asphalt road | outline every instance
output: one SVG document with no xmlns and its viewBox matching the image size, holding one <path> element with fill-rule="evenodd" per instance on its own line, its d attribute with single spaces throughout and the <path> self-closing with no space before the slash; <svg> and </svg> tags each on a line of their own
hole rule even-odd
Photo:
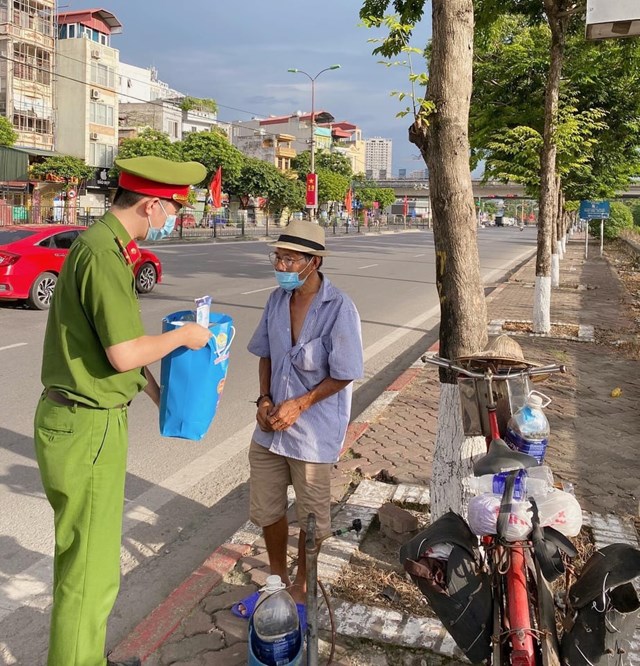
<svg viewBox="0 0 640 666">
<path fill-rule="evenodd" d="M 158 434 L 157 411 L 145 395 L 137 398 L 130 409 L 130 448 L 122 555 L 124 582 L 109 629 L 109 644 L 115 644 L 247 519 L 248 500 L 246 450 L 254 424 L 258 361 L 246 352 L 246 344 L 257 323 L 266 300 L 275 284 L 264 241 L 226 243 L 164 244 L 154 247 L 164 264 L 164 282 L 140 301 L 147 332 L 159 332 L 164 314 L 193 307 L 193 298 L 210 293 L 217 309 L 232 316 L 237 332 L 231 353 L 229 373 L 216 419 L 207 437 L 200 442 L 165 439 Z M 32 430 L 33 411 L 41 389 L 39 373 L 46 314 L 10 305 L 0 305 L 0 535 L 0 664 L 43 664 L 46 649 L 53 541 L 52 514 L 43 494 L 33 451 Z M 327 238 L 331 256 L 325 259 L 323 272 L 339 287 L 347 291 L 358 306 L 362 321 L 366 375 L 354 392 L 353 416 L 357 415 L 437 338 L 438 311 L 432 234 L 427 231 L 371 236 Z M 478 231 L 484 285 L 494 284 L 510 269 L 535 251 L 535 230 L 487 228 Z"/>
</svg>

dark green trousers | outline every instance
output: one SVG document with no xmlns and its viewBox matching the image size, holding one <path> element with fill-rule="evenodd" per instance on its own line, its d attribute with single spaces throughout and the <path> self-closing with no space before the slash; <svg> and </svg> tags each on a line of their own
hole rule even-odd
<svg viewBox="0 0 640 666">
<path fill-rule="evenodd" d="M 48 666 L 102 666 L 107 662 L 104 656 L 107 621 L 118 593 L 120 577 L 120 549 L 128 441 L 126 407 L 106 410 L 59 405 L 43 397 L 39 402 L 35 418 L 35 443 L 37 459 L 46 495 L 54 511 L 55 533 L 54 576 Z"/>
</svg>

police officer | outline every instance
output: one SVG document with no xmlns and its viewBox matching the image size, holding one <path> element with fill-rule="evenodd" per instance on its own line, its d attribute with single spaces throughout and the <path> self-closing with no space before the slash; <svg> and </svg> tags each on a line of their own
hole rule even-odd
<svg viewBox="0 0 640 666">
<path fill-rule="evenodd" d="M 143 328 L 132 269 L 137 257 L 136 239 L 158 239 L 170 233 L 180 208 L 187 202 L 189 186 L 205 179 L 206 169 L 196 162 L 178 163 L 156 157 L 142 157 L 115 161 L 121 172 L 118 189 L 110 212 L 83 233 L 70 249 L 57 282 L 46 328 L 41 376 L 44 389 L 35 414 L 35 443 L 37 459 L 46 495 L 54 511 L 55 537 L 53 592 L 48 666 L 102 666 L 106 663 L 133 666 L 141 664 L 137 656 L 115 663 L 104 658 L 107 621 L 119 589 L 121 531 L 128 442 L 127 405 L 142 389 L 159 405 L 159 386 L 147 367 L 182 345 L 190 349 L 201 349 L 211 336 L 208 330 L 194 322 L 159 335 L 146 335 Z"/>
</svg>

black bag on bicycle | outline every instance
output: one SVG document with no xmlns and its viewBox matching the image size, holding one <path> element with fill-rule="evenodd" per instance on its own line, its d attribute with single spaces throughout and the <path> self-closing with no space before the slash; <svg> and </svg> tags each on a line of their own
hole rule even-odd
<svg viewBox="0 0 640 666">
<path fill-rule="evenodd" d="M 573 611 L 573 616 L 567 618 L 565 631 L 561 644 L 562 663 L 566 666 L 621 666 L 629 664 L 630 641 L 636 629 L 640 607 L 640 599 L 631 581 L 640 575 L 640 550 L 626 544 L 611 544 L 594 553 L 585 565 L 578 579 L 569 592 L 569 612 Z"/>
<path fill-rule="evenodd" d="M 400 562 L 427 599 L 431 607 L 467 658 L 473 663 L 481 663 L 491 656 L 492 594 L 489 577 L 482 568 L 478 548 L 478 539 L 459 515 L 449 511 L 404 545 L 400 551 Z M 450 543 L 453 547 L 447 559 L 429 557 L 425 552 L 431 547 Z"/>
</svg>

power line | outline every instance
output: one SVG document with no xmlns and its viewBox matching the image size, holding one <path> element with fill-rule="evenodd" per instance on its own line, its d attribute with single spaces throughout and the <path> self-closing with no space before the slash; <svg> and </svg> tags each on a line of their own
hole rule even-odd
<svg viewBox="0 0 640 666">
<path fill-rule="evenodd" d="M 55 78 L 68 80 L 86 87 L 107 87 L 95 82 L 86 81 L 58 73 L 44 67 L 40 67 L 36 64 L 29 64 L 0 53 L 0 59 L 4 60 L 11 63 L 23 65 L 38 71 L 46 72 Z M 128 97 L 139 102 L 155 106 L 161 108 L 166 104 L 173 104 L 167 99 L 148 100 L 130 95 Z M 236 123 L 229 121 L 220 120 L 216 121 L 234 128 L 253 129 L 245 125 Z M 277 138 L 280 133 L 270 132 L 262 128 L 253 128 L 261 131 L 263 136 L 267 136 Z M 119 91 L 109 89 L 109 90 L 118 96 Z M 84 61 L 73 59 L 82 64 L 86 64 Z M 228 109 L 234 107 L 224 107 Z"/>
<path fill-rule="evenodd" d="M 218 103 L 217 100 L 214 100 L 219 108 L 223 108 L 235 111 L 256 117 L 268 117 L 268 114 L 262 114 Z M 68 60 L 82 64 L 86 64 L 86 61 L 55 51 L 56 57 L 62 57 Z M 121 78 L 125 77 L 134 82 L 147 85 L 148 82 L 144 80 L 130 77 L 123 74 L 118 74 Z M 153 104 L 154 100 L 149 101 L 127 94 L 126 96 L 137 101 L 141 101 Z M 158 101 L 164 99 L 165 101 L 172 98 L 157 98 Z M 130 64 L 121 62 L 120 64 L 128 65 Z M 138 67 L 134 65 L 129 65 L 133 67 Z M 121 93 L 120 94 L 125 95 L 125 93 Z M 184 96 L 189 96 L 185 94 Z"/>
<path fill-rule="evenodd" d="M 101 87 L 108 88 L 99 83 L 83 80 L 59 73 L 47 68 L 12 58 L 7 55 L 0 53 L 0 59 L 4 60 L 10 63 L 17 64 L 30 68 L 34 70 L 48 73 L 54 79 L 64 79 L 83 86 L 91 88 L 96 86 Z M 215 121 L 228 126 L 231 128 L 236 128 L 260 131 L 261 136 L 267 136 L 272 138 L 276 138 L 283 132 L 275 133 L 260 127 L 252 128 L 245 125 L 228 121 L 219 120 Z M 179 106 L 172 103 L 169 99 L 161 98 L 154 100 L 148 100 L 131 95 L 127 95 L 127 97 L 136 101 L 158 107 L 160 109 L 164 108 L 164 104 L 170 104 L 179 108 Z M 57 56 L 66 57 L 75 62 L 86 65 L 86 61 L 73 58 L 64 54 L 56 53 Z M 236 110 L 246 114 L 250 112 L 223 105 L 218 105 L 226 108 Z M 116 95 L 122 94 L 117 89 L 108 89 Z M 143 81 L 136 80 L 141 83 L 147 83 Z M 53 98 L 53 85 L 51 93 Z M 118 74 L 114 71 L 114 77 Z M 120 104 L 126 104 L 125 101 Z"/>
</svg>

